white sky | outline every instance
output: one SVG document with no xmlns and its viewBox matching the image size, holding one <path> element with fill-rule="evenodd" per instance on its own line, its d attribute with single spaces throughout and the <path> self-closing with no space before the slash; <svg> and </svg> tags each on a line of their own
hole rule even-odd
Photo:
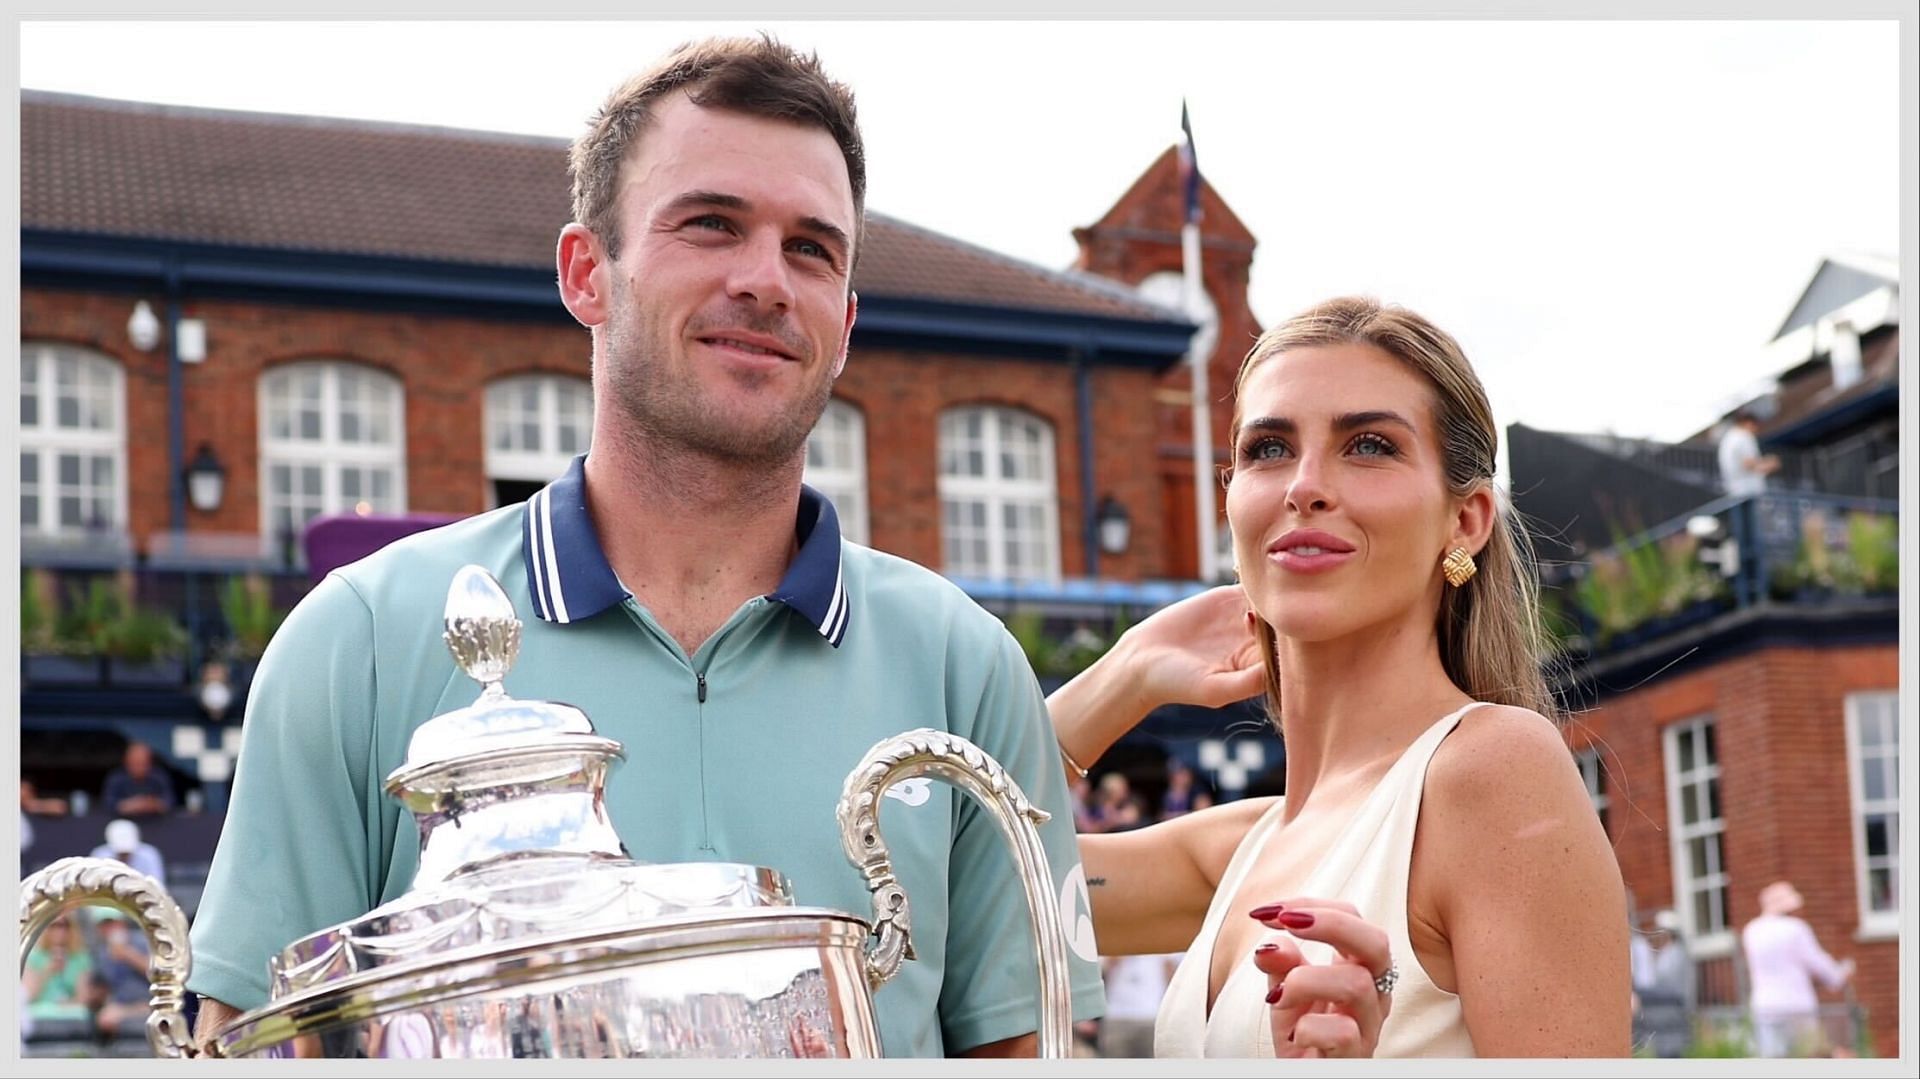
<svg viewBox="0 0 1920 1079">
<path fill-rule="evenodd" d="M 1177 134 L 1181 98 L 1190 102 L 1202 171 L 1258 237 L 1251 303 L 1265 325 L 1325 296 L 1361 290 L 1420 310 L 1460 337 L 1490 390 L 1500 424 L 1679 438 L 1707 424 L 1778 368 L 1762 350 L 1826 253 L 1860 251 L 1897 259 L 1899 72 L 1896 22 L 1600 22 L 916 23 L 652 23 L 22 23 L 22 87 L 183 104 L 369 118 L 570 137 L 614 84 L 687 37 L 765 29 L 820 54 L 834 75 L 854 87 L 868 143 L 871 208 L 1050 267 L 1067 267 L 1076 252 L 1069 230 L 1094 221 Z"/>
</svg>

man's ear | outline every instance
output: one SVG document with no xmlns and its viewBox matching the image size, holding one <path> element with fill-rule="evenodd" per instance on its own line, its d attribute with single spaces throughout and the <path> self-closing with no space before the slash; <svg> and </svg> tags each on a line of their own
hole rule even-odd
<svg viewBox="0 0 1920 1079">
<path fill-rule="evenodd" d="M 845 320 L 842 339 L 831 377 L 837 379 L 841 375 L 848 358 L 850 344 L 851 332 L 856 320 L 858 304 L 857 293 L 849 288 Z"/>
<path fill-rule="evenodd" d="M 574 222 L 563 227 L 558 239 L 556 255 L 559 291 L 563 304 L 578 322 L 589 328 L 605 323 L 610 302 L 608 272 L 610 261 L 598 236 L 585 225 Z"/>
</svg>

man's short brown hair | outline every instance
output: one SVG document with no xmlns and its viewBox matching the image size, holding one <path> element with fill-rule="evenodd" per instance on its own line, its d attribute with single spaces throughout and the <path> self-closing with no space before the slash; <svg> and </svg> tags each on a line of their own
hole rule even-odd
<svg viewBox="0 0 1920 1079">
<path fill-rule="evenodd" d="M 865 157 L 850 89 L 826 76 L 815 53 L 803 55 L 766 34 L 758 38 L 716 38 L 681 45 L 655 67 L 628 80 L 611 94 L 569 152 L 574 219 L 600 235 L 611 257 L 618 258 L 621 242 L 615 205 L 621 166 L 650 119 L 653 104 L 672 90 L 683 90 L 695 105 L 820 128 L 831 134 L 840 148 L 848 172 L 856 217 L 856 253 L 864 234 Z"/>
</svg>

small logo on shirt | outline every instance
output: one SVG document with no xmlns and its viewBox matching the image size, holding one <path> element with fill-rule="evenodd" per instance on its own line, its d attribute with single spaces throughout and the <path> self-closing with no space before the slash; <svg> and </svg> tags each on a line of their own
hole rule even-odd
<svg viewBox="0 0 1920 1079">
<path fill-rule="evenodd" d="M 1089 962 L 1098 962 L 1098 952 L 1093 923 L 1090 916 L 1090 896 L 1083 863 L 1076 863 L 1064 878 L 1059 897 L 1061 923 L 1070 949 L 1078 957 Z"/>
<path fill-rule="evenodd" d="M 886 789 L 884 795 L 901 801 L 910 806 L 924 805 L 930 798 L 932 790 L 932 780 L 922 777 L 903 780 Z"/>
</svg>

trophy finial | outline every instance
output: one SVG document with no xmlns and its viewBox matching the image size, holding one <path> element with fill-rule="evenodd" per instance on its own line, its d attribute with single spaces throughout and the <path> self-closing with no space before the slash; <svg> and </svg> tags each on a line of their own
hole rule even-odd
<svg viewBox="0 0 1920 1079">
<path fill-rule="evenodd" d="M 505 695 L 501 683 L 517 657 L 523 625 L 515 614 L 513 605 L 494 576 L 481 566 L 469 564 L 457 571 L 450 586 L 444 613 L 444 638 L 457 664 L 472 678 L 484 686 L 483 697 L 497 697 Z"/>
</svg>

